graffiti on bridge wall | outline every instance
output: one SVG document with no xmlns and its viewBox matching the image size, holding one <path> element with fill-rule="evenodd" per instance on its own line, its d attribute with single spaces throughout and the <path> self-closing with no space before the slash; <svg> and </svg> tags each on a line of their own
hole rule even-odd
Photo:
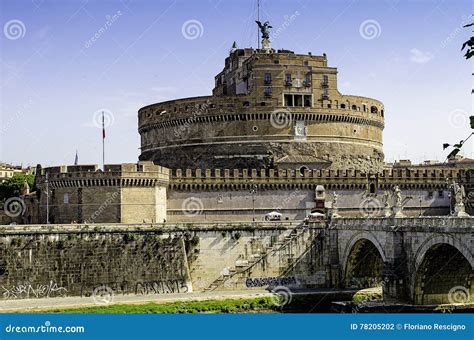
<svg viewBox="0 0 474 340">
<path fill-rule="evenodd" d="M 64 296 L 67 292 L 67 288 L 61 287 L 56 283 L 50 280 L 49 284 L 39 284 L 35 285 L 28 282 L 9 287 L 2 286 L 3 293 L 2 295 L 4 299 L 18 299 L 41 298 L 57 297 Z"/>
<path fill-rule="evenodd" d="M 116 294 L 120 294 L 124 295 L 128 294 L 145 295 L 179 293 L 187 293 L 189 289 L 187 282 L 181 278 L 176 279 L 170 279 L 156 280 L 132 282 L 125 281 L 119 282 L 111 282 L 103 283 L 92 286 L 88 285 L 81 288 L 81 296 L 90 296 L 93 290 L 99 287 L 108 287 Z"/>
<path fill-rule="evenodd" d="M 267 277 L 265 278 L 247 278 L 245 284 L 247 288 L 251 288 L 267 286 L 283 286 L 294 285 L 299 284 L 299 281 L 294 277 Z"/>
</svg>

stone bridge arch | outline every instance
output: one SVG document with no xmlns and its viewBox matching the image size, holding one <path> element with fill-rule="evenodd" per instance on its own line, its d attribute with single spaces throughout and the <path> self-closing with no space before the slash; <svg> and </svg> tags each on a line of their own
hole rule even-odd
<svg viewBox="0 0 474 340">
<path fill-rule="evenodd" d="M 367 231 L 363 231 L 356 234 L 350 239 L 345 248 L 341 263 L 342 277 L 343 287 L 350 287 L 365 288 L 375 286 L 382 278 L 382 272 L 384 264 L 387 261 L 383 247 L 377 238 L 373 233 Z"/>
<path fill-rule="evenodd" d="M 417 250 L 414 261 L 410 288 L 413 302 L 416 304 L 433 304 L 469 302 L 473 300 L 474 289 L 474 257 L 468 246 L 459 239 L 449 234 L 433 236 L 427 239 Z"/>
</svg>

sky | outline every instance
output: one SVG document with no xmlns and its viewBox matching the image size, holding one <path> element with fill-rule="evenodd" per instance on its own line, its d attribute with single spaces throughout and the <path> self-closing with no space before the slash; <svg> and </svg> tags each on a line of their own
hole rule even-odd
<svg viewBox="0 0 474 340">
<path fill-rule="evenodd" d="M 0 71 L 0 161 L 16 164 L 48 166 L 73 163 L 77 149 L 80 164 L 98 164 L 102 163 L 101 112 L 106 112 L 106 163 L 137 162 L 141 140 L 137 131 L 137 111 L 142 106 L 171 99 L 211 94 L 215 75 L 221 71 L 233 41 L 240 47 L 257 47 L 256 0 L 108 0 L 104 1 L 80 0 L 0 0 Z M 386 161 L 409 159 L 416 163 L 429 159 L 445 160 L 447 152 L 442 150 L 442 143 L 455 143 L 469 135 L 468 117 L 472 112 L 472 64 L 464 59 L 460 47 L 470 36 L 471 30 L 462 27 L 474 12 L 470 0 L 265 0 L 260 0 L 260 18 L 271 22 L 273 28 L 272 47 L 289 49 L 299 53 L 327 54 L 329 66 L 338 68 L 338 88 L 344 94 L 367 96 L 383 101 L 385 108 L 384 150 Z M 463 154 L 474 159 L 474 144 L 471 140 L 464 148 Z"/>
</svg>

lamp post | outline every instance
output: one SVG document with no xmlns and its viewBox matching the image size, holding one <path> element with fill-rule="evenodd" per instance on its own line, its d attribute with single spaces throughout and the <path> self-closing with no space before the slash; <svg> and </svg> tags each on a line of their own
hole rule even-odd
<svg viewBox="0 0 474 340">
<path fill-rule="evenodd" d="M 257 187 L 258 188 L 256 184 L 253 184 L 251 187 L 250 192 L 252 196 L 252 200 L 253 218 L 253 222 L 255 222 L 255 195 L 257 191 Z"/>
<path fill-rule="evenodd" d="M 45 181 L 46 189 L 46 224 L 49 224 L 49 185 L 48 176 L 48 172 L 46 172 L 46 177 Z"/>
</svg>

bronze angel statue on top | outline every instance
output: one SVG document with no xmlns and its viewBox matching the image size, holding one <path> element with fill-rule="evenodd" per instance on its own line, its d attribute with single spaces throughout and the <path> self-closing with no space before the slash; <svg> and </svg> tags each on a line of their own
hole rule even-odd
<svg viewBox="0 0 474 340">
<path fill-rule="evenodd" d="M 266 21 L 262 24 L 261 22 L 257 20 L 256 22 L 258 26 L 260 29 L 262 35 L 262 39 L 269 39 L 270 37 L 270 33 L 269 29 L 273 27 L 268 23 L 270 22 Z"/>
</svg>

